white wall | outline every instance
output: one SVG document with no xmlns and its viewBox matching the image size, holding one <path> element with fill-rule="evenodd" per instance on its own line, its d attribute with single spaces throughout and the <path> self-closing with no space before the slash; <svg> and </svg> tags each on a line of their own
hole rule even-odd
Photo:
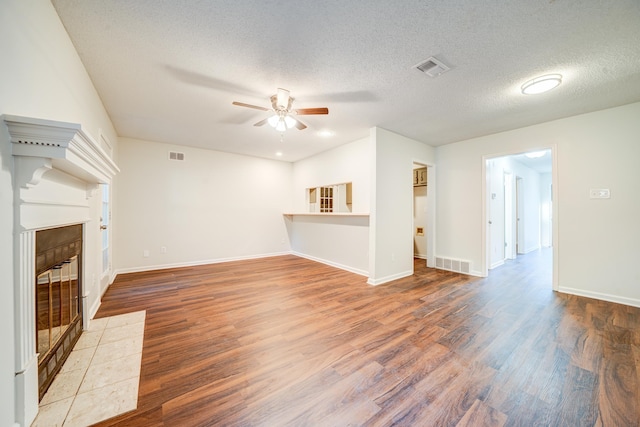
<svg viewBox="0 0 640 427">
<path fill-rule="evenodd" d="M 97 140 L 101 130 L 113 145 L 117 145 L 117 137 L 103 106 L 91 82 L 51 3 L 46 0 L 3 0 L 0 4 L 0 47 L 3 65 L 0 69 L 0 114 L 7 114 L 57 120 L 82 124 L 85 131 Z M 0 288 L 0 340 L 5 346 L 0 356 L 0 426 L 12 425 L 16 416 L 14 409 L 15 403 L 13 345 L 14 315 L 13 306 L 14 259 L 13 254 L 13 186 L 11 178 L 13 163 L 10 152 L 10 140 L 5 124 L 0 122 L 0 244 L 0 268 L 3 272 L 3 282 Z M 89 252 L 85 261 L 89 267 L 88 276 L 98 262 L 99 254 Z M 96 295 L 99 289 L 91 290 Z"/>
<path fill-rule="evenodd" d="M 369 218 L 371 186 L 371 145 L 368 137 L 293 163 L 293 213 L 308 212 L 306 190 L 310 188 L 348 182 L 352 182 L 353 190 L 352 213 L 363 216 L 316 216 L 294 215 L 287 217 L 290 234 L 292 251 L 298 255 L 364 275 L 368 275 L 369 239 Z"/>
<path fill-rule="evenodd" d="M 370 205 L 371 179 L 371 169 L 370 164 L 371 156 L 369 138 L 364 138 L 359 140 L 349 143 L 293 163 L 293 182 L 292 186 L 293 196 L 293 212 L 307 212 L 306 195 L 305 189 L 349 182 L 353 183 L 353 200 L 352 213 L 369 213 Z"/>
<path fill-rule="evenodd" d="M 114 238 L 115 268 L 121 272 L 234 260 L 285 253 L 290 250 L 283 213 L 291 207 L 291 163 L 186 147 L 122 138 L 120 142 L 120 173 L 117 179 L 119 184 L 114 215 L 119 221 Z M 169 160 L 169 150 L 185 153 L 185 161 Z M 145 249 L 150 253 L 148 257 L 143 256 Z"/>
<path fill-rule="evenodd" d="M 292 252 L 297 255 L 362 275 L 368 276 L 369 236 L 369 216 L 296 215 L 287 218 L 291 239 Z"/>
<path fill-rule="evenodd" d="M 378 284 L 413 274 L 413 199 L 412 172 L 414 162 L 427 165 L 434 165 L 434 148 L 380 128 L 375 128 L 371 130 L 372 142 L 375 146 L 375 154 L 371 204 L 370 233 L 369 284 Z M 434 182 L 429 175 L 429 183 Z"/>
<path fill-rule="evenodd" d="M 637 189 L 640 173 L 637 162 L 640 157 L 640 102 L 629 105 L 577 116 L 443 146 L 437 148 L 438 171 L 437 236 L 437 248 L 439 255 L 471 260 L 476 271 L 482 268 L 482 170 L 483 156 L 495 156 L 505 153 L 532 151 L 544 147 L 556 147 L 556 165 L 557 183 L 554 182 L 556 213 L 554 220 L 558 240 L 554 242 L 554 257 L 559 290 L 640 306 L 640 277 L 635 268 L 640 255 L 640 227 L 637 220 L 640 216 L 640 193 Z M 612 197 L 606 200 L 589 200 L 589 188 L 610 188 Z"/>
</svg>

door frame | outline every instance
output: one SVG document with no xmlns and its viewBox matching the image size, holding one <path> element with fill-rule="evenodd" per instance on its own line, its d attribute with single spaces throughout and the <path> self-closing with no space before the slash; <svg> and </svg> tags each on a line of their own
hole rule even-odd
<svg viewBox="0 0 640 427">
<path fill-rule="evenodd" d="M 425 232 L 426 234 L 426 246 L 427 250 L 426 263 L 427 267 L 431 268 L 435 268 L 436 215 L 436 166 L 429 162 L 414 158 L 412 161 L 412 171 L 415 166 L 427 167 L 427 188 L 426 205 L 427 211 Z M 415 201 L 413 195 L 413 186 L 412 184 L 411 221 L 412 226 L 411 241 L 411 252 L 413 255 L 413 237 L 415 230 L 415 225 L 413 221 L 413 215 L 415 207 Z"/>
<path fill-rule="evenodd" d="M 515 178 L 515 191 L 516 227 L 516 237 L 515 241 L 516 247 L 516 256 L 522 254 L 526 253 L 525 248 L 525 241 L 524 219 L 525 213 L 523 200 L 524 198 L 524 178 L 517 176 Z"/>
<path fill-rule="evenodd" d="M 515 185 L 514 174 L 510 171 L 504 171 L 503 174 L 505 208 L 505 259 L 514 259 L 517 257 L 516 248 L 516 231 L 514 218 L 516 217 L 515 204 Z"/>
<path fill-rule="evenodd" d="M 482 265 L 479 267 L 483 277 L 487 277 L 489 273 L 489 253 L 488 246 L 489 242 L 488 235 L 488 219 L 489 221 L 488 207 L 490 198 L 489 183 L 487 179 L 487 161 L 494 158 L 509 156 L 531 151 L 544 150 L 550 150 L 551 154 L 552 170 L 551 174 L 552 182 L 552 218 L 554 219 L 551 224 L 552 230 L 552 245 L 553 250 L 552 257 L 552 289 L 556 292 L 559 288 L 558 258 L 560 247 L 558 236 L 558 231 L 559 215 L 558 211 L 559 199 L 559 192 L 557 158 L 557 144 L 543 146 L 535 146 L 499 153 L 483 155 L 481 159 L 481 186 L 483 193 L 481 199 L 481 259 Z"/>
</svg>

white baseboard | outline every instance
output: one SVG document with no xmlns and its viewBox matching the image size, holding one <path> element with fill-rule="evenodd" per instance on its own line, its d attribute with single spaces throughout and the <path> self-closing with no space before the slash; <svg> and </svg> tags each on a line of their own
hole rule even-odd
<svg viewBox="0 0 640 427">
<path fill-rule="evenodd" d="M 505 264 L 505 260 L 501 260 L 496 262 L 492 264 L 491 263 L 490 269 L 492 269 L 496 268 Z"/>
<path fill-rule="evenodd" d="M 213 264 L 236 261 L 255 259 L 286 255 L 292 254 L 288 251 L 286 252 L 272 253 L 238 257 L 232 257 L 204 260 L 167 264 L 162 264 L 147 266 L 132 267 L 120 269 L 117 269 L 113 277 L 112 284 L 119 274 L 135 273 L 140 272 L 159 270 L 175 268 L 188 267 Z"/>
<path fill-rule="evenodd" d="M 521 255 L 536 251 L 542 248 L 540 247 L 542 246 L 537 245 L 539 246 L 530 247 L 532 248 L 527 248 L 523 251 L 518 253 L 517 255 Z"/>
<path fill-rule="evenodd" d="M 299 257 L 307 259 L 327 265 L 343 270 L 356 274 L 363 276 L 368 276 L 368 271 L 351 267 L 331 261 L 319 258 L 298 252 L 292 251 L 291 254 Z"/>
<path fill-rule="evenodd" d="M 89 320 L 93 319 L 95 316 L 101 305 L 101 298 L 98 298 L 91 308 L 90 307 L 89 316 Z"/>
<path fill-rule="evenodd" d="M 371 285 L 375 286 L 383 284 L 391 281 L 396 280 L 413 275 L 413 271 L 407 271 L 403 272 L 392 275 L 387 276 L 382 278 L 376 279 L 369 278 L 367 281 L 368 284 Z"/>
<path fill-rule="evenodd" d="M 580 296 L 611 302 L 635 307 L 640 307 L 640 300 L 636 299 L 607 294 L 598 292 L 587 291 L 579 289 L 565 287 L 559 286 L 558 292 Z"/>
<path fill-rule="evenodd" d="M 23 370 L 15 373 L 14 381 L 16 418 L 19 425 L 30 426 L 37 416 L 39 409 L 39 402 L 38 395 L 39 391 L 38 374 L 38 360 L 35 354 L 26 362 Z"/>
</svg>

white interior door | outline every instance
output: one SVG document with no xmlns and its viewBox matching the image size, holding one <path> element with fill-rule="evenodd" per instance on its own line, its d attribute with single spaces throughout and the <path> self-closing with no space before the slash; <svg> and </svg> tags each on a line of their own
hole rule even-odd
<svg viewBox="0 0 640 427">
<path fill-rule="evenodd" d="M 524 227 L 525 223 L 524 218 L 524 187 L 523 178 L 519 177 L 516 177 L 516 233 L 517 231 L 516 240 L 516 254 L 524 254 L 526 249 L 525 244 L 525 236 Z"/>
<path fill-rule="evenodd" d="M 509 172 L 504 172 L 504 188 L 505 230 L 505 259 L 516 259 L 516 233 L 515 222 L 516 212 L 514 198 L 515 200 L 515 191 L 513 174 Z"/>
</svg>

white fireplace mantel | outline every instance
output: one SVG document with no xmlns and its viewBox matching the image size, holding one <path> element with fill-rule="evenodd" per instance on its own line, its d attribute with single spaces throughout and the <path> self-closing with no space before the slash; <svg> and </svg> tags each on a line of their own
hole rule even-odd
<svg viewBox="0 0 640 427">
<path fill-rule="evenodd" d="M 18 187 L 27 188 L 36 184 L 44 173 L 51 168 L 58 169 L 70 175 L 88 183 L 108 183 L 119 170 L 117 166 L 109 156 L 88 134 L 84 132 L 80 124 L 9 115 L 4 115 L 3 119 L 7 126 L 11 137 L 12 147 L 12 153 L 16 160 L 23 163 L 16 183 Z"/>
<path fill-rule="evenodd" d="M 20 425 L 30 425 L 38 411 L 38 372 L 35 336 L 35 238 L 37 230 L 76 223 L 86 223 L 96 216 L 91 211 L 90 200 L 99 184 L 109 184 L 119 169 L 107 153 L 78 124 L 9 115 L 2 115 L 11 137 L 11 151 L 14 165 L 13 172 L 14 196 L 14 284 L 16 352 L 15 359 L 16 418 Z M 83 316 L 88 319 L 87 293 L 83 287 Z"/>
</svg>

